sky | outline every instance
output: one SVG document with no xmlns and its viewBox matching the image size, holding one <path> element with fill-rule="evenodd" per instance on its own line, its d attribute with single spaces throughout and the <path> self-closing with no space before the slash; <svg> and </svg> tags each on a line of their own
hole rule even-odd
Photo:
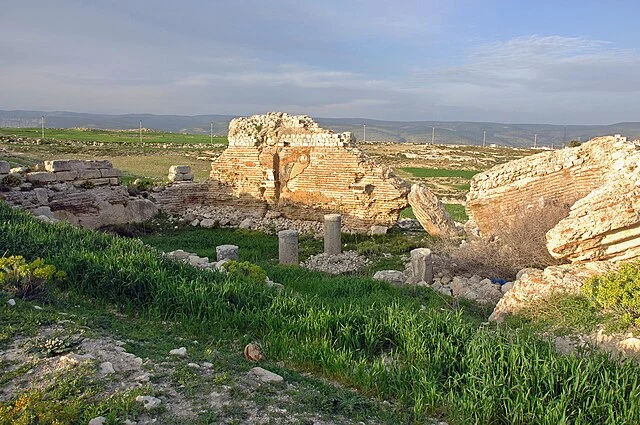
<svg viewBox="0 0 640 425">
<path fill-rule="evenodd" d="M 626 121 L 640 121 L 636 99 L 640 92 L 640 1 L 509 0 L 447 1 L 369 0 L 316 1 L 292 0 L 99 0 L 1 0 L 0 5 L 0 109 L 86 112 L 111 114 L 138 113 L 190 115 L 209 114 L 250 115 L 274 110 L 320 117 L 366 118 L 407 121 L 426 120 L 569 124 L 608 124 Z"/>
</svg>

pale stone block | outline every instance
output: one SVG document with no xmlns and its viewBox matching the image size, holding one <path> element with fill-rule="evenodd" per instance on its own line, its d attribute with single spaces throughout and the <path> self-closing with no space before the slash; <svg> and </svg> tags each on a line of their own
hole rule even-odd
<svg viewBox="0 0 640 425">
<path fill-rule="evenodd" d="M 229 260 L 239 260 L 239 247 L 235 245 L 221 245 L 216 247 L 216 254 L 218 262 L 226 259 Z"/>
<path fill-rule="evenodd" d="M 188 165 L 174 165 L 169 168 L 169 173 L 172 174 L 190 174 L 191 172 L 191 167 Z"/>
<path fill-rule="evenodd" d="M 11 169 L 10 164 L 6 161 L 0 161 L 0 174 L 7 174 L 9 173 Z"/>
<path fill-rule="evenodd" d="M 37 172 L 33 173 L 29 173 L 25 176 L 27 181 L 33 183 L 48 183 L 57 181 L 57 178 L 55 174 L 50 172 Z"/>
<path fill-rule="evenodd" d="M 430 285 L 433 283 L 433 266 L 431 249 L 423 248 L 418 248 L 411 251 L 411 263 L 413 274 L 411 279 L 411 283 L 415 283 L 423 281 Z"/>
<path fill-rule="evenodd" d="M 279 264 L 296 265 L 299 263 L 298 236 L 298 232 L 295 230 L 285 230 L 278 232 L 279 244 Z"/>
<path fill-rule="evenodd" d="M 101 177 L 106 178 L 114 177 L 118 177 L 122 176 L 122 172 L 120 169 L 110 168 L 106 168 L 104 169 L 100 169 Z"/>
<path fill-rule="evenodd" d="M 99 169 L 83 169 L 77 171 L 78 177 L 78 178 L 83 180 L 100 178 L 102 177 Z"/>
<path fill-rule="evenodd" d="M 72 181 L 76 179 L 77 177 L 77 171 L 59 171 L 61 172 L 56 172 L 54 173 L 57 179 L 57 181 Z"/>
<path fill-rule="evenodd" d="M 324 236 L 324 253 L 331 255 L 335 255 L 340 254 L 342 245 L 341 240 L 341 214 L 328 214 L 324 216 L 325 233 Z"/>
</svg>

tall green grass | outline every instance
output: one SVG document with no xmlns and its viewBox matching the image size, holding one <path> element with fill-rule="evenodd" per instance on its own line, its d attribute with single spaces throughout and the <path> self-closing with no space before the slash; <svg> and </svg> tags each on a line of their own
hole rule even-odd
<svg viewBox="0 0 640 425">
<path fill-rule="evenodd" d="M 636 424 L 640 417 L 640 367 L 634 362 L 617 363 L 602 354 L 586 357 L 562 356 L 555 353 L 550 344 L 518 331 L 484 327 L 461 312 L 449 309 L 444 301 L 428 290 L 402 290 L 364 278 L 332 278 L 290 267 L 271 266 L 270 276 L 286 285 L 283 294 L 258 284 L 231 281 L 221 274 L 199 270 L 163 258 L 157 251 L 138 242 L 63 225 L 43 224 L 0 203 L 0 251 L 32 258 L 39 256 L 67 272 L 69 289 L 126 306 L 159 319 L 179 320 L 206 338 L 252 340 L 262 341 L 268 357 L 300 368 L 319 372 L 356 387 L 368 394 L 394 399 L 412 408 L 413 416 L 398 421 L 427 422 L 427 415 L 443 416 L 453 424 Z"/>
</svg>

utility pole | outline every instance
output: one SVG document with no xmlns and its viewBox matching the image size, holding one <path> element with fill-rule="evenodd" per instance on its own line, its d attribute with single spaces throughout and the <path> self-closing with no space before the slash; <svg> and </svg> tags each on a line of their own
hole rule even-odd
<svg viewBox="0 0 640 425">
<path fill-rule="evenodd" d="M 486 143 L 486 130 L 483 130 L 483 145 L 482 143 L 483 148 L 485 147 Z"/>
<path fill-rule="evenodd" d="M 434 145 L 435 141 L 435 127 L 432 127 L 432 132 L 431 145 Z"/>
<path fill-rule="evenodd" d="M 211 123 L 210 138 L 210 143 L 213 144 L 213 123 Z"/>
<path fill-rule="evenodd" d="M 537 148 L 537 134 L 534 134 L 534 149 Z"/>
<path fill-rule="evenodd" d="M 44 126 L 44 116 L 42 116 L 41 119 L 41 129 L 42 137 L 44 140 L 45 135 Z"/>
<path fill-rule="evenodd" d="M 139 138 L 141 144 L 142 142 L 142 120 L 140 120 L 139 123 Z"/>
<path fill-rule="evenodd" d="M 363 125 L 363 131 L 364 135 L 363 139 L 365 139 L 362 141 L 366 142 L 366 125 Z"/>
</svg>

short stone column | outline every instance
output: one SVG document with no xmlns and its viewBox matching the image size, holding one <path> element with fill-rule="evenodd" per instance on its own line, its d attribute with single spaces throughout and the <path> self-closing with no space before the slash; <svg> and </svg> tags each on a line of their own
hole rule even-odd
<svg viewBox="0 0 640 425">
<path fill-rule="evenodd" d="M 299 261 L 298 238 L 298 232 L 295 230 L 285 230 L 278 232 L 279 244 L 279 263 L 285 265 L 298 265 Z"/>
<path fill-rule="evenodd" d="M 239 260 L 239 247 L 235 245 L 221 245 L 216 247 L 216 254 L 218 262 L 224 260 Z"/>
<path fill-rule="evenodd" d="M 426 248 L 418 248 L 411 251 L 411 260 L 412 274 L 411 283 L 414 284 L 423 281 L 430 285 L 433 283 L 433 266 L 431 250 Z"/>
<path fill-rule="evenodd" d="M 328 214 L 324 216 L 324 253 L 331 255 L 336 255 L 341 253 L 341 214 Z"/>
</svg>

